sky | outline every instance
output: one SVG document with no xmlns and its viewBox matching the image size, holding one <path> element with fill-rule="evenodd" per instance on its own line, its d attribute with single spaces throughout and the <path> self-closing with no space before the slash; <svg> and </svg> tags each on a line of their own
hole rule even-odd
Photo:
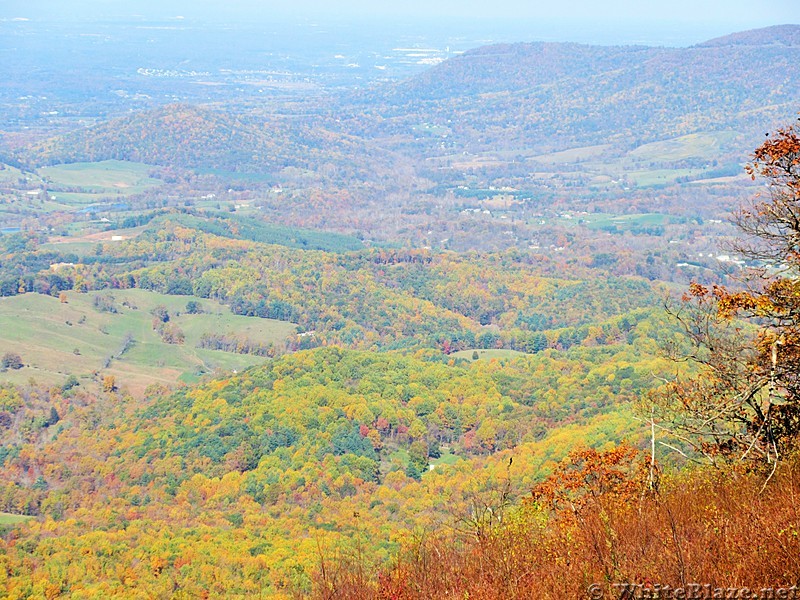
<svg viewBox="0 0 800 600">
<path fill-rule="evenodd" d="M 531 41 L 535 39 L 592 43 L 638 43 L 681 46 L 688 45 L 733 32 L 779 24 L 800 23 L 800 0 L 516 0 L 139 0 L 0 0 L 0 20 L 18 17 L 49 21 L 111 20 L 130 17 L 159 20 L 180 17 L 214 23 L 242 22 L 252 24 L 289 19 L 315 21 L 322 25 L 366 21 L 395 21 L 409 28 L 424 23 L 450 29 L 450 35 L 471 23 L 470 36 L 485 22 L 488 31 L 491 22 L 493 38 L 508 41 Z M 497 22 L 506 22 L 506 34 L 499 33 Z"/>
<path fill-rule="evenodd" d="M 115 16 L 138 13 L 161 17 L 175 15 L 198 17 L 252 16 L 263 18 L 277 14 L 318 17 L 339 16 L 343 18 L 374 17 L 415 17 L 561 19 L 601 20 L 606 22 L 624 19 L 651 21 L 663 20 L 680 22 L 707 21 L 778 23 L 796 23 L 800 21 L 800 2 L 793 0 L 635 0 L 572 0 L 568 2 L 533 0 L 397 0 L 391 2 L 368 0 L 182 0 L 3 0 L 0 4 L 0 14 L 7 16 L 13 13 L 28 17 L 35 13 L 81 18 L 85 16 Z"/>
</svg>

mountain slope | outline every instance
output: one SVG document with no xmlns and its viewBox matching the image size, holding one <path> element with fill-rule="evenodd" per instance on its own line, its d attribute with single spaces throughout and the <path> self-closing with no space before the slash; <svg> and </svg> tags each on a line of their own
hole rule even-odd
<svg viewBox="0 0 800 600">
<path fill-rule="evenodd" d="M 686 48 L 605 47 L 573 44 L 532 43 L 490 46 L 473 50 L 440 65 L 418 77 L 365 95 L 360 101 L 381 104 L 385 115 L 407 122 L 447 123 L 450 145 L 487 148 L 598 143 L 631 139 L 648 141 L 707 130 L 757 131 L 795 115 L 800 94 L 800 25 L 788 25 L 740 33 Z"/>
<path fill-rule="evenodd" d="M 779 25 L 735 33 L 713 39 L 697 45 L 699 47 L 728 46 L 764 46 L 777 45 L 795 47 L 800 46 L 800 26 L 788 24 L 786 25 Z"/>
<path fill-rule="evenodd" d="M 643 47 L 609 47 L 593 46 L 571 43 L 535 43 L 502 44 L 481 47 L 451 59 L 413 79 L 399 85 L 394 88 L 401 98 L 434 99 L 506 91 L 520 91 L 542 85 L 553 84 L 566 78 L 585 78 L 597 73 L 629 68 L 665 51 L 660 49 Z"/>
</svg>

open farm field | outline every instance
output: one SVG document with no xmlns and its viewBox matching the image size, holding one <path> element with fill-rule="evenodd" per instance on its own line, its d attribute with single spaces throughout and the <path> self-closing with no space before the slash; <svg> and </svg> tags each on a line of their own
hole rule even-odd
<svg viewBox="0 0 800 600">
<path fill-rule="evenodd" d="M 49 383 L 62 383 L 71 373 L 86 381 L 97 378 L 99 373 L 116 375 L 119 384 L 140 387 L 154 382 L 173 383 L 179 380 L 189 381 L 218 369 L 240 370 L 265 359 L 261 357 L 196 347 L 205 333 L 223 334 L 245 338 L 254 342 L 278 345 L 296 329 L 291 323 L 233 315 L 227 307 L 213 301 L 186 296 L 170 296 L 142 290 L 107 290 L 82 294 L 67 291 L 67 303 L 61 303 L 58 298 L 33 294 L 4 298 L 0 302 L 0 318 L 6 324 L 0 332 L 0 348 L 3 353 L 11 351 L 20 354 L 25 367 L 3 373 L 4 380 L 20 383 L 31 377 Z M 153 309 L 158 305 L 166 307 L 171 321 L 186 337 L 182 344 L 166 344 L 153 328 Z M 186 304 L 191 301 L 197 302 L 204 312 L 200 314 L 186 314 Z"/>
<path fill-rule="evenodd" d="M 127 195 L 141 192 L 149 188 L 159 185 L 160 181 L 148 175 L 154 167 L 141 163 L 113 160 L 107 160 L 98 162 L 83 162 L 44 167 L 38 170 L 39 175 L 46 181 L 57 187 L 81 188 L 89 193 L 103 194 L 114 193 Z"/>
<path fill-rule="evenodd" d="M 32 517 L 25 515 L 12 514 L 8 513 L 0 512 L 0 527 L 19 524 L 24 522 L 32 518 Z"/>
<path fill-rule="evenodd" d="M 24 171 L 8 165 L 0 165 L 0 225 L 17 229 L 23 225 L 26 218 L 36 218 L 57 213 L 71 213 L 73 222 L 59 223 L 57 231 L 78 235 L 101 228 L 105 224 L 85 222 L 88 213 L 129 211 L 128 199 L 161 185 L 161 181 L 150 176 L 153 168 L 146 164 L 114 160 L 97 162 L 82 162 L 43 167 L 35 171 Z"/>
<path fill-rule="evenodd" d="M 573 148 L 548 154 L 545 154 L 532 157 L 531 160 L 541 163 L 552 164 L 559 164 L 574 163 L 596 158 L 606 152 L 613 147 L 611 144 L 601 144 L 597 145 Z"/>
<path fill-rule="evenodd" d="M 472 360 L 482 360 L 501 359 L 512 358 L 527 355 L 523 352 L 505 349 L 481 349 L 473 350 L 470 349 L 451 353 L 451 357 Z M 478 359 L 473 358 L 473 352 L 478 352 Z"/>
<path fill-rule="evenodd" d="M 738 136 L 734 131 L 719 131 L 717 132 L 701 132 L 641 145 L 628 153 L 629 157 L 638 160 L 666 161 L 671 160 L 680 160 L 690 158 L 704 158 L 711 160 L 717 158 L 723 148 L 735 142 Z"/>
</svg>

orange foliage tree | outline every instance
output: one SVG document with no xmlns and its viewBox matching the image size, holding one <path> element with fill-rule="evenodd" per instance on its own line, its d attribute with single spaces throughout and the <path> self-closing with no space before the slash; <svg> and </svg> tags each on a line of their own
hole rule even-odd
<svg viewBox="0 0 800 600">
<path fill-rule="evenodd" d="M 775 467 L 779 458 L 791 449 L 800 427 L 800 230 L 800 138 L 792 126 L 773 133 L 755 152 L 753 162 L 746 168 L 752 177 L 766 179 L 769 194 L 756 197 L 752 205 L 737 212 L 736 221 L 745 237 L 734 247 L 750 264 L 750 276 L 742 290 L 734 291 L 718 286 L 709 289 L 697 284 L 691 285 L 676 314 L 684 329 L 684 343 L 675 353 L 700 366 L 699 375 L 688 380 L 671 382 L 656 394 L 656 405 L 678 436 L 714 461 L 721 457 L 738 460 L 754 458 Z"/>
</svg>

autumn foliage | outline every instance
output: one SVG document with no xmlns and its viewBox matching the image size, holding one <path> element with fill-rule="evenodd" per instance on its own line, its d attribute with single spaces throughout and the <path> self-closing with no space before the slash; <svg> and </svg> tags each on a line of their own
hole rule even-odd
<svg viewBox="0 0 800 600">
<path fill-rule="evenodd" d="M 543 277 L 531 256 L 514 252 L 472 257 L 383 249 L 341 254 L 294 250 L 218 235 L 188 226 L 184 214 L 170 214 L 134 241 L 105 250 L 104 259 L 66 271 L 12 279 L 14 293 L 132 287 L 227 302 L 236 314 L 294 320 L 299 331 L 263 365 L 174 391 L 154 387 L 143 399 L 129 396 L 122 381 L 107 375 L 97 396 L 70 380 L 55 388 L 0 386 L 0 510 L 34 517 L 0 536 L 0 587 L 11 597 L 253 597 L 399 600 L 437 598 L 581 598 L 593 583 L 610 594 L 614 583 L 650 585 L 791 586 L 800 580 L 799 460 L 794 453 L 800 402 L 800 291 L 793 276 L 775 276 L 774 268 L 800 268 L 797 254 L 779 252 L 781 264 L 760 264 L 773 278 L 756 290 L 691 285 L 677 314 L 682 327 L 673 350 L 685 359 L 682 368 L 656 356 L 656 339 L 676 332 L 647 306 L 655 289 L 641 280 Z M 767 227 L 776 223 L 771 215 L 792 215 L 797 192 L 781 178 L 796 167 L 789 131 L 775 138 L 785 154 L 755 159 L 776 182 L 768 202 L 751 214 Z M 667 455 L 710 459 L 708 467 L 679 469 Z M 181 339 L 165 311 L 154 315 L 154 327 Z M 248 350 L 247 340 L 219 337 L 208 344 Z M 480 355 L 501 349 L 526 351 L 486 360 Z M 774 230 L 794 240 L 791 217 Z M 638 400 L 645 410 L 635 418 L 630 406 Z M 152 264 L 134 257 L 153 255 L 164 259 Z"/>
<path fill-rule="evenodd" d="M 800 571 L 800 525 L 798 521 L 799 465 L 795 460 L 774 478 L 767 493 L 760 493 L 761 477 L 704 469 L 665 476 L 657 493 L 649 487 L 645 469 L 636 468 L 635 453 L 623 447 L 606 452 L 586 451 L 573 454 L 522 506 L 507 513 L 501 523 L 479 536 L 440 531 L 411 542 L 393 564 L 373 577 L 364 577 L 352 563 L 344 563 L 335 577 L 318 577 L 315 598 L 343 598 L 417 600 L 433 598 L 508 599 L 542 599 L 587 598 L 587 587 L 596 582 L 608 597 L 623 597 L 612 585 L 622 583 L 683 587 L 692 583 L 709 584 L 712 588 L 747 587 L 753 589 L 796 585 Z"/>
<path fill-rule="evenodd" d="M 408 600 L 434 598 L 509 599 L 589 598 L 589 585 L 595 585 L 610 598 L 661 597 L 647 592 L 657 587 L 711 586 L 715 597 L 733 597 L 728 588 L 790 588 L 800 583 L 800 526 L 797 442 L 800 426 L 800 139 L 792 127 L 778 131 L 756 150 L 747 172 L 767 180 L 770 195 L 737 214 L 740 227 L 747 236 L 738 247 L 758 277 L 737 289 L 692 284 L 672 313 L 682 327 L 680 335 L 664 341 L 673 358 L 689 367 L 648 394 L 639 408 L 651 431 L 650 453 L 646 461 L 632 448 L 620 446 L 603 452 L 591 449 L 573 452 L 545 481 L 534 486 L 530 498 L 512 507 L 504 502 L 472 516 L 473 529 L 441 529 L 406 544 L 402 553 L 375 577 L 365 577 L 363 561 L 340 561 L 340 571 L 319 571 L 315 597 Z M 708 458 L 706 465 L 664 473 L 656 457 L 657 446 L 693 460 Z M 637 593 L 623 592 L 613 584 L 641 585 Z"/>
<path fill-rule="evenodd" d="M 768 197 L 757 197 L 750 206 L 737 213 L 737 223 L 745 236 L 736 248 L 750 263 L 750 276 L 736 289 L 692 284 L 675 313 L 684 330 L 684 345 L 674 355 L 699 366 L 696 376 L 674 380 L 652 396 L 661 419 L 675 435 L 714 463 L 718 458 L 739 462 L 753 459 L 774 470 L 781 457 L 794 448 L 800 425 L 800 284 L 797 277 L 800 266 L 800 140 L 793 127 L 777 131 L 756 150 L 748 173 L 767 181 Z"/>
</svg>

